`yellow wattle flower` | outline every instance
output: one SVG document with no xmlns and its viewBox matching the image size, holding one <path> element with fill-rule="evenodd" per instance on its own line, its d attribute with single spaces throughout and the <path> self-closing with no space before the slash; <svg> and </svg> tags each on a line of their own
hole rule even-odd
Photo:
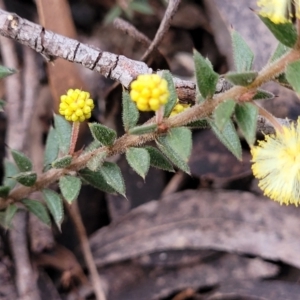
<svg viewBox="0 0 300 300">
<path fill-rule="evenodd" d="M 278 24 L 291 22 L 291 18 L 295 16 L 295 17 L 300 18 L 300 0 L 257 0 L 257 4 L 260 8 L 259 14 L 264 17 L 266 17 L 270 19 L 273 23 Z M 294 11 L 293 13 L 292 7 L 294 3 Z"/>
<path fill-rule="evenodd" d="M 282 132 L 277 132 L 274 134 L 265 136 L 265 140 L 258 142 L 258 146 L 252 147 L 251 151 L 253 164 L 252 169 L 254 176 L 259 179 L 259 187 L 263 190 L 265 195 L 281 204 L 295 204 L 297 207 L 300 202 L 300 117 L 296 124 L 292 124 L 289 128 L 284 126 Z"/>
<path fill-rule="evenodd" d="M 176 104 L 174 107 L 170 115 L 170 117 L 174 116 L 182 112 L 190 107 L 190 104 L 179 103 L 179 102 L 178 98 Z"/>
<path fill-rule="evenodd" d="M 131 98 L 136 104 L 137 108 L 141 111 L 157 111 L 159 108 L 167 103 L 169 97 L 169 93 L 167 81 L 156 74 L 145 74 L 137 76 L 139 77 L 131 83 L 131 89 L 130 94 Z"/>
<path fill-rule="evenodd" d="M 69 89 L 66 95 L 62 95 L 60 98 L 59 113 L 64 116 L 66 120 L 76 122 L 82 122 L 91 117 L 91 112 L 94 107 L 94 103 L 92 99 L 90 99 L 90 95 L 88 92 L 82 91 L 78 89 L 72 90 L 74 89 Z"/>
</svg>

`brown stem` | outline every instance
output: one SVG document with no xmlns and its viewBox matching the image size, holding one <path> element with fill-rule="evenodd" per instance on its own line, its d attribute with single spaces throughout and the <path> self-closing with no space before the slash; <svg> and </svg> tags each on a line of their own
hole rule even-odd
<svg viewBox="0 0 300 300">
<path fill-rule="evenodd" d="M 70 155 L 73 155 L 75 150 L 76 144 L 78 137 L 80 125 L 80 122 L 73 122 L 72 129 L 70 145 L 69 152 Z"/>
<path fill-rule="evenodd" d="M 92 283 L 97 300 L 106 300 L 106 297 L 102 287 L 103 286 L 96 267 L 92 254 L 90 247 L 89 242 L 85 228 L 82 220 L 78 206 L 77 200 L 75 200 L 70 207 L 68 203 L 66 205 L 68 206 L 70 215 L 74 223 L 78 236 L 82 250 L 83 255 L 89 271 L 91 277 Z"/>
</svg>

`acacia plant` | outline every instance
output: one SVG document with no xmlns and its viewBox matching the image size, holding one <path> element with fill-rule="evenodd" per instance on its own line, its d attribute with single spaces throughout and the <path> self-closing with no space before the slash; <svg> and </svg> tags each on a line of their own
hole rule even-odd
<svg viewBox="0 0 300 300">
<path fill-rule="evenodd" d="M 258 1 L 261 11 L 258 15 L 278 40 L 278 47 L 270 58 L 268 64 L 259 71 L 252 69 L 254 54 L 241 36 L 232 29 L 232 39 L 235 70 L 221 76 L 215 72 L 209 60 L 194 50 L 194 59 L 196 83 L 183 83 L 174 78 L 168 70 L 156 72 L 150 69 L 143 63 L 130 60 L 120 56 L 116 59 L 114 54 L 98 51 L 78 42 L 58 35 L 48 43 L 48 37 L 56 35 L 39 26 L 10 13 L 0 11 L 0 34 L 14 39 L 33 48 L 47 58 L 61 57 L 81 64 L 123 84 L 122 107 L 122 118 L 125 134 L 119 137 L 115 131 L 99 123 L 88 123 L 94 140 L 86 148 L 78 152 L 74 152 L 80 124 L 91 116 L 94 105 L 89 93 L 75 87 L 62 96 L 58 114 L 54 116 L 54 126 L 50 130 L 47 138 L 44 161 L 44 173 L 38 176 L 34 170 L 30 159 L 19 151 L 10 150 L 14 161 L 5 160 L 5 176 L 0 191 L 1 222 L 7 229 L 18 209 L 27 209 L 45 223 L 51 225 L 50 213 L 58 228 L 63 220 L 63 198 L 70 204 L 76 199 L 83 184 L 89 184 L 107 193 L 118 193 L 126 197 L 125 185 L 119 166 L 107 159 L 117 154 L 124 154 L 129 164 L 137 174 L 145 178 L 150 167 L 154 167 L 173 172 L 175 168 L 189 174 L 188 160 L 192 149 L 192 128 L 210 127 L 219 139 L 237 159 L 242 160 L 242 153 L 240 139 L 237 133 L 238 128 L 251 148 L 254 176 L 261 180 L 259 184 L 267 196 L 281 203 L 299 204 L 300 190 L 299 159 L 297 155 L 300 149 L 299 131 L 300 122 L 283 125 L 267 111 L 258 104 L 261 99 L 269 99 L 273 97 L 271 93 L 260 88 L 262 84 L 272 80 L 294 89 L 296 93 L 300 93 L 300 20 L 296 14 L 296 26 L 286 16 L 287 2 L 284 8 L 284 15 L 280 15 L 272 1 Z M 275 129 L 273 134 L 267 136 L 255 146 L 257 127 L 257 120 L 259 115 L 266 119 Z M 139 115 L 144 111 L 155 111 L 155 116 L 143 124 L 139 124 Z M 75 46 L 77 52 L 71 55 L 58 49 L 63 44 Z M 194 90 L 188 104 L 182 98 L 182 90 L 190 88 Z M 41 202 L 32 198 L 31 194 L 38 190 L 42 191 L 45 201 Z M 47 188 L 53 182 L 59 182 L 60 193 Z M 111 59 L 114 63 L 109 72 L 104 64 L 106 57 Z M 1 77 L 14 74 L 11 69 L 2 67 Z M 122 69 L 127 63 L 132 65 L 123 75 Z M 147 144 L 155 140 L 156 148 Z M 25 34 L 31 28 L 32 35 Z M 43 40 L 39 35 L 43 31 Z"/>
</svg>

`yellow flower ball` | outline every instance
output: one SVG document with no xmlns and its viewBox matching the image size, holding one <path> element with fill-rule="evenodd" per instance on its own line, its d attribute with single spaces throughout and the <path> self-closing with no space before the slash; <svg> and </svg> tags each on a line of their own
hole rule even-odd
<svg viewBox="0 0 300 300">
<path fill-rule="evenodd" d="M 132 101 L 136 103 L 137 107 L 140 111 L 156 111 L 160 109 L 160 107 L 167 103 L 169 97 L 169 93 L 167 81 L 156 74 L 146 74 L 142 75 L 139 75 L 136 80 L 131 83 L 131 89 L 130 94 Z"/>
<path fill-rule="evenodd" d="M 170 116 L 174 116 L 182 112 L 190 107 L 190 104 L 179 103 L 179 102 L 178 98 L 176 104 L 174 107 L 170 115 Z"/>
<path fill-rule="evenodd" d="M 281 204 L 293 204 L 297 206 L 300 202 L 300 118 L 299 118 L 296 124 L 293 124 L 289 127 L 283 126 L 282 132 L 277 131 L 275 134 L 265 136 L 265 140 L 259 141 L 257 146 L 253 146 L 251 150 L 253 164 L 252 169 L 254 176 L 259 179 L 259 187 L 263 190 L 265 195 Z"/>
<path fill-rule="evenodd" d="M 60 98 L 59 113 L 64 116 L 66 120 L 76 122 L 83 122 L 91 117 L 91 112 L 94 107 L 94 103 L 92 99 L 90 99 L 90 95 L 88 92 L 82 91 L 78 89 L 74 90 L 73 89 L 69 89 L 66 94 L 61 96 Z"/>
<path fill-rule="evenodd" d="M 291 22 L 291 18 L 294 16 L 298 18 L 300 18 L 300 5 L 299 0 L 264 0 L 257 0 L 257 4 L 260 8 L 259 14 L 264 17 L 266 17 L 270 19 L 273 23 L 278 24 Z M 292 9 L 292 5 L 294 2 L 294 10 Z"/>
</svg>

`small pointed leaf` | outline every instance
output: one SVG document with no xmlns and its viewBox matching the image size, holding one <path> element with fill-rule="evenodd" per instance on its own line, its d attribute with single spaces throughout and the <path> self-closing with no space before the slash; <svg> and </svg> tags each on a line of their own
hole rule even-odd
<svg viewBox="0 0 300 300">
<path fill-rule="evenodd" d="M 27 198 L 20 201 L 23 203 L 26 208 L 38 218 L 47 225 L 50 226 L 51 226 L 51 221 L 47 210 L 45 206 L 40 202 L 36 200 L 28 199 Z"/>
<path fill-rule="evenodd" d="M 250 103 L 245 103 L 241 104 L 238 104 L 235 109 L 235 114 L 237 123 L 250 147 L 254 144 L 256 138 L 256 134 L 257 122 L 258 111 L 257 107 Z"/>
<path fill-rule="evenodd" d="M 16 150 L 11 150 L 11 153 L 15 162 L 17 166 L 21 172 L 27 172 L 32 170 L 32 164 L 29 158 L 22 153 Z"/>
<path fill-rule="evenodd" d="M 269 62 L 270 64 L 274 62 L 280 58 L 290 50 L 290 48 L 286 46 L 281 43 L 278 43 L 278 45 L 271 57 L 270 56 Z"/>
<path fill-rule="evenodd" d="M 138 109 L 137 109 L 135 104 L 131 99 L 129 93 L 123 90 L 122 97 L 122 118 L 124 129 L 126 132 L 137 124 L 139 118 L 139 114 Z"/>
<path fill-rule="evenodd" d="M 50 164 L 57 158 L 59 150 L 59 147 L 57 138 L 55 130 L 51 125 L 51 127 L 48 134 L 46 142 L 44 158 L 44 167 L 46 170 L 49 169 Z"/>
<path fill-rule="evenodd" d="M 219 76 L 216 72 L 214 72 L 211 64 L 209 60 L 202 57 L 201 54 L 194 50 L 194 59 L 196 76 L 197 84 L 199 90 L 204 99 L 205 98 L 210 98 L 214 95 Z"/>
<path fill-rule="evenodd" d="M 186 125 L 188 128 L 195 129 L 201 129 L 210 128 L 210 126 L 206 119 L 198 119 L 200 120 L 193 121 L 189 123 Z"/>
<path fill-rule="evenodd" d="M 174 169 L 172 165 L 168 159 L 156 148 L 151 146 L 146 146 L 145 148 L 148 152 L 150 156 L 150 165 L 153 167 L 157 168 L 170 172 L 174 172 Z"/>
<path fill-rule="evenodd" d="M 236 103 L 234 100 L 230 99 L 219 104 L 216 109 L 215 109 L 213 114 L 214 116 L 214 121 L 219 130 L 222 131 L 224 126 L 230 119 L 235 107 Z"/>
<path fill-rule="evenodd" d="M 53 191 L 49 189 L 43 189 L 43 195 L 48 208 L 58 228 L 60 229 L 61 224 L 63 220 L 64 212 L 62 199 L 61 199 L 60 195 Z"/>
<path fill-rule="evenodd" d="M 79 174 L 83 181 L 102 191 L 109 193 L 116 193 L 116 190 L 113 188 L 108 184 L 100 171 L 92 171 L 87 168 L 86 168 L 79 171 Z"/>
<path fill-rule="evenodd" d="M 103 151 L 104 152 L 101 152 L 96 155 L 95 155 L 88 161 L 87 166 L 90 170 L 95 171 L 99 170 L 101 167 L 107 155 L 107 152 Z"/>
<path fill-rule="evenodd" d="M 149 15 L 153 14 L 153 10 L 151 6 L 146 2 L 145 1 L 141 2 L 136 1 L 132 1 L 131 3 L 130 1 L 129 7 L 134 11 L 144 14 Z"/>
<path fill-rule="evenodd" d="M 52 167 L 57 169 L 64 168 L 68 167 L 72 162 L 72 156 L 70 155 L 66 155 L 66 156 L 59 158 L 52 162 Z"/>
<path fill-rule="evenodd" d="M 76 177 L 67 175 L 62 177 L 59 180 L 59 185 L 61 192 L 63 196 L 67 201 L 70 205 L 78 196 L 81 188 L 82 183 L 80 179 Z"/>
<path fill-rule="evenodd" d="M 248 71 L 240 73 L 230 72 L 225 75 L 225 78 L 233 84 L 236 85 L 243 86 L 247 86 L 251 84 L 256 78 L 258 76 L 258 72 L 252 71 Z"/>
<path fill-rule="evenodd" d="M 99 171 L 109 186 L 110 186 L 117 192 L 125 197 L 125 188 L 123 176 L 122 177 L 121 171 L 117 164 L 110 162 L 104 162 L 103 166 L 101 167 Z"/>
<path fill-rule="evenodd" d="M 174 83 L 173 78 L 170 72 L 164 69 L 162 77 L 167 81 L 168 85 L 168 89 L 170 94 L 169 97 L 168 101 L 165 105 L 164 113 L 164 117 L 169 117 L 173 109 L 176 104 L 178 96 L 177 97 L 176 89 Z"/>
<path fill-rule="evenodd" d="M 157 128 L 157 124 L 146 124 L 144 125 L 138 126 L 131 128 L 128 132 L 129 134 L 136 135 L 140 135 L 155 132 Z"/>
<path fill-rule="evenodd" d="M 262 89 L 257 89 L 257 91 L 253 98 L 251 99 L 256 100 L 270 100 L 274 98 L 276 96 L 273 93 L 266 91 Z"/>
<path fill-rule="evenodd" d="M 191 132 L 188 128 L 182 127 L 173 128 L 169 131 L 167 135 L 161 136 L 157 139 L 157 143 L 158 147 L 170 161 L 180 169 L 189 174 L 190 172 L 187 162 L 191 152 L 192 145 L 192 141 Z"/>
<path fill-rule="evenodd" d="M 34 185 L 37 179 L 37 174 L 34 172 L 23 172 L 14 176 L 14 180 L 15 179 L 21 184 L 25 186 L 29 187 Z"/>
<path fill-rule="evenodd" d="M 59 115 L 55 114 L 54 115 L 54 122 L 56 134 L 59 146 L 60 151 L 64 154 L 67 154 L 69 150 L 70 146 L 71 132 L 72 131 L 70 123 L 63 117 Z"/>
<path fill-rule="evenodd" d="M 147 150 L 146 150 L 142 148 L 137 148 L 131 147 L 126 150 L 126 157 L 127 161 L 134 171 L 144 179 L 145 179 L 145 177 L 148 172 L 150 165 L 150 156 Z"/>
<path fill-rule="evenodd" d="M 215 124 L 214 121 L 208 120 L 210 124 L 213 131 L 218 138 L 224 145 L 230 151 L 240 160 L 242 160 L 242 150 L 241 146 L 240 141 L 235 128 L 231 120 L 228 120 L 225 125 L 222 131 L 221 132 Z"/>
<path fill-rule="evenodd" d="M 292 22 L 283 23 L 277 24 L 273 23 L 269 18 L 259 15 L 260 18 L 263 22 L 273 34 L 277 40 L 286 46 L 292 48 L 295 44 L 297 40 L 297 32 Z"/>
<path fill-rule="evenodd" d="M 105 126 L 98 123 L 89 123 L 89 127 L 92 134 L 95 140 L 98 140 L 102 145 L 107 146 L 111 146 L 114 142 L 116 138 L 117 135 L 115 131 Z"/>
<path fill-rule="evenodd" d="M 245 41 L 237 31 L 233 30 L 232 30 L 231 34 L 232 40 L 233 54 L 236 70 L 238 72 L 242 72 L 251 70 L 253 62 L 254 56 L 253 52 L 252 51 Z"/>
<path fill-rule="evenodd" d="M 16 205 L 14 204 L 12 204 L 8 206 L 5 211 L 4 221 L 3 223 L 5 224 L 3 224 L 6 229 L 8 229 L 12 226 L 11 225 L 12 220 L 16 213 L 18 209 Z"/>
<path fill-rule="evenodd" d="M 99 148 L 103 146 L 101 144 L 99 141 L 95 140 L 93 141 L 84 149 L 84 153 L 87 153 Z"/>
<path fill-rule="evenodd" d="M 3 184 L 6 186 L 10 187 L 10 189 L 13 189 L 17 183 L 15 179 L 11 178 L 15 175 L 19 173 L 19 172 L 15 164 L 9 161 L 5 158 L 4 163 L 4 179 Z"/>
<path fill-rule="evenodd" d="M 6 101 L 5 101 L 1 99 L 0 100 L 0 111 L 3 112 L 4 110 L 5 104 L 6 106 Z"/>
<path fill-rule="evenodd" d="M 297 93 L 300 93 L 300 60 L 295 61 L 287 65 L 285 75 L 286 73 L 286 78 L 293 88 Z"/>
<path fill-rule="evenodd" d="M 0 65 L 0 79 L 4 78 L 11 75 L 15 74 L 17 71 L 14 69 L 3 66 Z"/>
<path fill-rule="evenodd" d="M 9 195 L 10 189 L 10 187 L 8 186 L 0 186 L 0 196 L 1 198 L 5 198 Z"/>
</svg>

